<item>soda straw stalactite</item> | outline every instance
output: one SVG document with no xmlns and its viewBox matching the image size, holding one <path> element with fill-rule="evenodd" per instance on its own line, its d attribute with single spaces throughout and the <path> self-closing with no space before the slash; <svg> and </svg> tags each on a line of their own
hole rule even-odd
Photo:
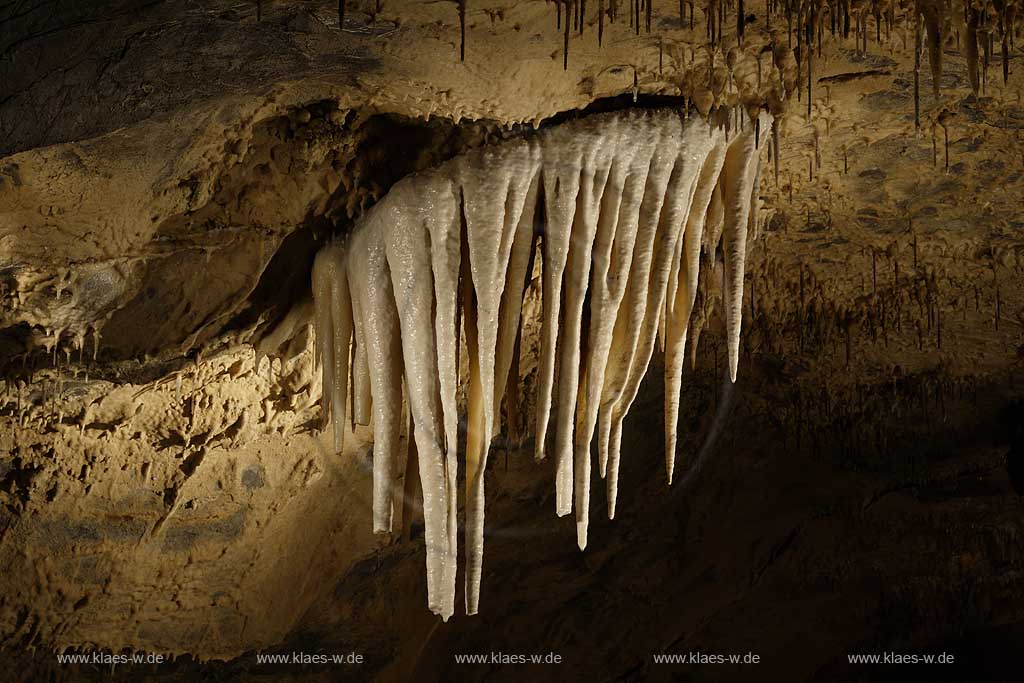
<svg viewBox="0 0 1024 683">
<path fill-rule="evenodd" d="M 465 42 L 466 44 L 465 36 L 466 28 L 465 21 L 467 0 L 458 0 L 459 4 L 460 38 L 460 61 L 465 62 Z"/>
<path fill-rule="evenodd" d="M 942 18 L 939 7 L 931 5 L 926 5 L 923 9 L 923 19 L 929 53 L 929 61 L 933 83 L 933 98 L 938 101 L 942 71 Z"/>
<path fill-rule="evenodd" d="M 909 225 L 913 240 L 912 242 L 913 260 L 913 266 L 916 274 L 918 270 L 918 239 L 917 234 L 913 227 L 912 218 L 908 218 Z"/>
<path fill-rule="evenodd" d="M 931 128 L 932 145 L 932 149 L 933 167 L 937 165 L 937 152 L 936 129 L 937 123 L 933 121 Z"/>
<path fill-rule="evenodd" d="M 920 129 L 920 63 L 921 41 L 921 20 L 919 7 L 915 1 L 914 10 L 915 14 L 914 23 L 915 29 L 914 52 L 914 114 L 915 128 Z"/>
<path fill-rule="evenodd" d="M 944 133 L 945 166 L 945 168 L 948 172 L 949 166 L 949 147 L 948 124 L 952 116 L 951 112 L 948 110 L 943 110 L 939 115 L 937 121 L 942 128 Z"/>
<path fill-rule="evenodd" d="M 1004 86 L 1007 85 L 1009 72 L 1009 41 L 1014 29 L 1011 20 L 1010 10 L 1008 6 L 1009 3 L 1004 1 L 1000 21 L 1001 47 L 1001 58 Z"/>
<path fill-rule="evenodd" d="M 715 33 L 714 20 L 715 14 L 713 10 L 714 5 L 713 4 L 714 0 L 708 0 L 705 12 L 706 24 L 706 36 L 709 40 L 712 51 L 715 46 Z"/>
<path fill-rule="evenodd" d="M 1001 291 L 997 268 L 997 263 L 995 255 L 994 247 L 991 251 L 991 256 L 993 279 L 993 283 L 995 291 L 995 301 L 994 322 L 995 330 L 999 331 L 999 327 L 1001 316 Z"/>
<path fill-rule="evenodd" d="M 988 20 L 987 3 L 985 3 L 981 12 L 980 24 L 982 44 L 981 86 L 981 93 L 984 97 L 987 78 L 987 71 L 989 64 L 991 49 L 991 30 L 988 25 Z"/>
<path fill-rule="evenodd" d="M 564 33 L 563 48 L 563 70 L 567 72 L 568 65 L 569 45 L 570 29 L 571 31 L 570 12 L 571 6 L 567 1 L 563 29 Z"/>
<path fill-rule="evenodd" d="M 823 22 L 821 19 L 819 13 L 818 17 L 818 21 L 816 23 L 816 30 L 817 38 L 816 42 L 817 50 L 817 55 L 820 59 L 822 56 L 823 28 Z"/>
<path fill-rule="evenodd" d="M 776 188 L 779 184 L 779 140 L 778 119 L 777 117 L 773 117 L 771 125 L 771 130 L 773 158 L 773 166 Z"/>
<path fill-rule="evenodd" d="M 968 15 L 966 24 L 965 47 L 965 59 L 967 63 L 968 73 L 973 92 L 977 96 L 980 86 L 980 81 L 978 69 L 977 28 L 978 30 L 980 11 L 972 7 L 968 7 L 967 12 Z"/>
<path fill-rule="evenodd" d="M 871 247 L 872 280 L 872 293 L 873 295 L 877 294 L 877 274 L 876 251 L 874 247 Z"/>
<path fill-rule="evenodd" d="M 812 116 L 812 51 L 808 48 L 807 65 L 807 100 L 806 104 L 807 108 L 807 118 L 809 122 Z"/>
<path fill-rule="evenodd" d="M 737 0 L 737 36 L 739 44 L 742 46 L 744 41 L 745 27 L 745 21 L 744 0 Z"/>
<path fill-rule="evenodd" d="M 872 3 L 872 13 L 875 21 L 876 35 L 876 45 L 881 45 L 881 17 L 879 4 L 877 0 Z"/>
</svg>

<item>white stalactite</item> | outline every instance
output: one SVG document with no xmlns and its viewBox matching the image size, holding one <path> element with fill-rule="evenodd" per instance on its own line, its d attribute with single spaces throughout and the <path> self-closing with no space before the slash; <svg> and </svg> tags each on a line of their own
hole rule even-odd
<svg viewBox="0 0 1024 683">
<path fill-rule="evenodd" d="M 542 171 L 545 219 L 542 228 L 542 301 L 543 314 L 536 414 L 535 457 L 541 460 L 545 455 L 545 446 L 552 400 L 564 271 L 568 257 L 572 225 L 580 179 L 579 149 L 567 138 L 567 144 L 548 145 L 545 149 Z M 565 498 L 567 485 L 571 496 L 571 480 L 567 480 L 563 469 L 556 477 L 556 509 Z"/>
<path fill-rule="evenodd" d="M 432 611 L 447 619 L 454 611 L 454 587 L 457 551 L 456 489 L 457 467 L 454 444 L 445 437 L 439 388 L 438 345 L 432 320 L 435 307 L 429 215 L 436 209 L 431 200 L 450 201 L 442 188 L 436 188 L 428 181 L 421 186 L 411 182 L 397 183 L 389 195 L 390 201 L 381 201 L 366 217 L 360 229 L 382 230 L 400 324 L 406 388 L 408 392 L 422 488 L 426 546 L 428 594 Z M 443 343 L 450 345 L 458 343 L 450 338 Z"/>
<path fill-rule="evenodd" d="M 725 270 L 725 286 L 723 290 L 730 380 L 735 383 L 738 368 L 743 296 L 743 285 L 749 212 L 751 207 L 751 190 L 756 176 L 758 158 L 753 130 L 751 126 L 747 131 L 739 134 L 726 153 L 720 183 L 724 208 L 724 217 L 722 233 Z"/>
<path fill-rule="evenodd" d="M 674 295 L 669 298 L 665 366 L 665 397 L 666 474 L 669 485 L 673 479 L 682 373 L 688 328 L 697 292 L 701 246 L 708 207 L 724 161 L 726 146 L 721 142 L 713 146 L 705 159 L 696 182 L 681 244 L 679 275 Z"/>
<path fill-rule="evenodd" d="M 360 231 L 353 235 L 350 247 L 353 251 L 363 254 L 365 258 L 352 260 L 349 264 L 351 270 L 350 287 L 352 292 L 353 308 L 365 316 L 365 353 L 367 360 L 368 383 L 372 402 L 374 434 L 373 479 L 373 517 L 375 533 L 386 533 L 392 530 L 394 480 L 398 457 L 399 437 L 404 414 L 402 410 L 402 360 L 399 323 L 381 231 Z"/>
<path fill-rule="evenodd" d="M 758 155 L 751 124 L 729 139 L 721 125 L 665 109 L 596 115 L 475 152 L 398 182 L 361 220 L 347 239 L 325 247 L 315 260 L 313 276 L 316 357 L 323 370 L 324 417 L 333 423 L 335 451 L 342 450 L 348 418 L 374 428 L 373 517 L 375 532 L 391 531 L 403 416 L 403 385 L 411 418 L 424 511 L 429 607 L 446 620 L 454 611 L 457 546 L 458 357 L 468 353 L 466 465 L 466 610 L 478 612 L 484 536 L 484 483 L 490 440 L 499 430 L 502 399 L 516 391 L 519 369 L 513 363 L 532 254 L 541 258 L 541 313 L 536 405 L 535 456 L 542 459 L 553 408 L 557 515 L 576 512 L 578 546 L 587 547 L 592 443 L 597 432 L 599 473 L 607 478 L 610 516 L 614 516 L 623 424 L 657 345 L 666 355 L 665 435 L 667 475 L 672 480 L 683 358 L 696 295 L 702 243 L 713 253 L 721 234 L 725 259 L 725 311 L 732 379 L 736 375 L 747 232 L 754 219 Z"/>
<path fill-rule="evenodd" d="M 466 536 L 467 540 L 466 607 L 468 614 L 476 614 L 482 568 L 484 500 L 484 473 L 498 402 L 495 374 L 498 350 L 501 309 L 513 244 L 521 231 L 532 227 L 532 220 L 528 223 L 522 220 L 524 212 L 532 216 L 534 206 L 527 206 L 539 165 L 539 149 L 534 145 L 524 144 L 485 150 L 479 154 L 467 155 L 454 165 L 455 178 L 462 189 L 462 210 L 465 220 L 471 282 L 463 284 L 475 295 L 462 298 L 464 305 L 475 305 L 471 314 L 465 316 L 470 349 L 470 397 L 466 461 Z M 507 354 L 512 352 L 506 335 Z"/>
<path fill-rule="evenodd" d="M 364 426 L 370 424 L 370 411 L 372 406 L 369 359 L 367 347 L 367 338 L 363 328 L 370 324 L 368 310 L 362 309 L 363 299 L 354 295 L 359 284 L 355 281 L 364 274 L 356 272 L 362 270 L 363 264 L 355 262 L 349 263 L 350 277 L 350 289 L 352 293 L 353 331 L 354 336 L 351 357 L 351 387 L 352 405 L 351 416 L 353 431 L 356 424 Z M 360 252 L 365 251 L 359 247 Z"/>
</svg>

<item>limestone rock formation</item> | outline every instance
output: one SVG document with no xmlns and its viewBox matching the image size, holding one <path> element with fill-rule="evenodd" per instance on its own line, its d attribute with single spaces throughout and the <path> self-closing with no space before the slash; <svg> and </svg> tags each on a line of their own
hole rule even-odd
<svg viewBox="0 0 1024 683">
<path fill-rule="evenodd" d="M 564 663 L 544 674 L 561 678 L 729 677 L 734 671 L 655 664 L 654 654 L 757 652 L 760 680 L 859 681 L 878 672 L 848 664 L 849 652 L 954 652 L 953 680 L 997 680 L 1014 660 L 1024 626 L 1017 406 L 1024 349 L 1021 21 L 1016 0 L 653 3 L 646 0 L 467 2 L 253 0 L 49 2 L 26 0 L 0 5 L 0 568 L 0 649 L 14 680 L 280 680 L 353 676 L 350 664 L 301 669 L 258 663 L 256 653 L 360 653 L 357 676 L 387 680 L 521 679 L 522 669 L 456 664 L 456 652 L 559 653 Z M 57 654 L 127 653 L 174 657 L 159 665 L 105 667 L 57 662 Z"/>
</svg>

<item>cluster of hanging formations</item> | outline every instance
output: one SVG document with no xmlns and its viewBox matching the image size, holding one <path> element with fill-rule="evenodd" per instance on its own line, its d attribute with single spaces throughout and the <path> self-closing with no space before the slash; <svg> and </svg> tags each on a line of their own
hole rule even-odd
<svg viewBox="0 0 1024 683">
<path fill-rule="evenodd" d="M 1004 84 L 1009 76 L 1010 53 L 1015 49 L 1019 0 L 768 0 L 755 8 L 750 0 L 681 0 L 665 3 L 665 8 L 677 21 L 676 28 L 689 32 L 683 40 L 658 38 L 658 74 L 662 76 L 667 55 L 669 62 L 669 79 L 677 82 L 680 94 L 692 99 L 694 106 L 705 116 L 713 107 L 728 106 L 764 107 L 776 118 L 784 113 L 787 95 L 806 93 L 806 114 L 811 118 L 815 59 L 822 60 L 822 46 L 829 41 L 853 40 L 857 51 L 867 52 L 871 43 L 914 49 L 915 124 L 921 127 L 920 78 L 922 52 L 927 51 L 935 100 L 939 97 L 944 50 L 956 50 L 965 59 L 970 84 L 975 94 L 984 94 L 990 67 L 999 58 Z M 587 27 L 596 25 L 596 44 L 602 46 L 607 25 L 624 24 L 636 35 L 652 33 L 652 26 L 665 26 L 656 20 L 651 0 L 607 0 L 545 0 L 554 6 L 554 26 L 561 43 L 564 69 L 568 69 L 571 39 L 584 39 Z M 459 58 L 466 61 L 466 17 L 468 0 L 452 0 L 457 8 L 460 30 Z M 344 30 L 348 0 L 338 0 L 338 30 Z M 382 13 L 383 0 L 372 0 L 372 17 Z M 256 1 L 256 19 L 261 20 L 264 2 Z M 761 30 L 748 30 L 753 23 Z"/>
<path fill-rule="evenodd" d="M 415 452 L 408 457 L 422 484 L 430 609 L 446 619 L 453 613 L 457 550 L 459 385 L 466 387 L 465 508 L 467 614 L 477 612 L 482 565 L 485 471 L 490 441 L 500 430 L 500 401 L 519 394 L 524 293 L 538 270 L 542 304 L 534 434 L 535 457 L 555 456 L 557 515 L 576 514 L 579 547 L 587 546 L 592 441 L 597 441 L 598 467 L 607 484 L 609 517 L 614 517 L 622 426 L 657 345 L 664 349 L 666 469 L 672 479 L 683 358 L 703 258 L 706 268 L 721 244 L 721 273 L 730 375 L 735 380 L 738 359 L 747 233 L 756 215 L 761 128 L 771 123 L 767 113 L 752 119 L 742 110 L 717 109 L 709 119 L 663 109 L 594 115 L 517 140 L 470 152 L 434 169 L 402 179 L 341 239 L 322 249 L 315 261 L 313 279 L 318 364 L 322 367 L 325 418 L 333 423 L 334 449 L 341 452 L 348 427 L 373 424 L 373 517 L 375 532 L 391 531 L 400 428 L 406 408 L 411 414 Z"/>
<path fill-rule="evenodd" d="M 778 119 L 801 98 L 811 118 L 815 65 L 828 41 L 854 40 L 858 52 L 896 40 L 914 51 L 915 122 L 919 127 L 921 54 L 927 49 L 934 95 L 938 101 L 944 48 L 961 50 L 974 92 L 983 94 L 989 69 L 998 48 L 1006 81 L 1017 22 L 1016 3 L 921 0 L 910 3 L 857 0 L 767 1 L 758 32 L 749 29 L 759 19 L 743 1 L 702 3 L 679 1 L 678 26 L 692 34 L 687 41 L 659 40 L 659 75 L 666 61 L 684 102 L 680 112 L 603 114 L 470 154 L 401 182 L 358 222 L 350 236 L 321 250 L 313 272 L 318 361 L 323 368 L 324 417 L 333 423 L 335 449 L 341 451 L 347 426 L 374 425 L 374 530 L 391 530 L 400 428 L 408 411 L 413 425 L 405 477 L 417 476 L 423 488 L 429 607 L 446 620 L 454 611 L 457 546 L 459 386 L 466 386 L 465 506 L 467 614 L 478 611 L 484 525 L 484 471 L 491 439 L 500 429 L 500 404 L 518 396 L 523 297 L 536 267 L 541 274 L 542 312 L 534 436 L 536 458 L 546 457 L 552 411 L 557 515 L 575 511 L 579 548 L 587 544 L 592 442 L 596 440 L 598 472 L 607 484 L 609 517 L 614 517 L 622 425 L 657 345 L 665 354 L 666 475 L 672 480 L 682 367 L 687 335 L 698 335 L 706 317 L 697 283 L 707 281 L 722 243 L 722 295 L 731 379 L 736 380 L 747 231 L 755 229 L 763 126 L 771 125 L 770 156 L 778 183 Z M 625 22 L 636 35 L 655 26 L 651 0 L 632 0 L 627 8 L 612 0 L 596 1 L 597 44 L 603 43 L 608 23 Z M 592 25 L 585 0 L 555 1 L 555 23 L 568 69 L 570 41 Z M 457 3 L 461 32 L 460 59 L 466 60 L 466 0 Z"/>
<path fill-rule="evenodd" d="M 680 0 L 665 4 L 678 20 L 677 28 L 689 32 L 682 41 L 658 38 L 658 76 L 663 78 L 666 53 L 669 60 L 669 80 L 677 81 L 678 89 L 705 117 L 712 108 L 731 106 L 767 109 L 776 120 L 786 112 L 787 97 L 795 93 L 800 100 L 806 87 L 806 117 L 812 118 L 815 59 L 822 60 L 822 46 L 828 41 L 853 40 L 857 51 L 867 53 L 872 40 L 878 46 L 911 48 L 914 56 L 914 119 L 916 128 L 921 128 L 920 74 L 922 53 L 927 49 L 934 99 L 938 103 L 943 70 L 943 51 L 955 49 L 964 59 L 973 93 L 984 95 L 990 67 L 999 53 L 1003 84 L 1009 79 L 1010 57 L 1020 25 L 1017 0 L 765 0 L 763 10 L 744 0 L 710 0 L 700 3 L 701 17 L 697 19 L 697 0 Z M 601 47 L 607 25 L 624 24 L 636 35 L 651 33 L 654 24 L 653 0 L 629 0 L 628 6 L 618 0 L 598 0 L 590 6 L 585 0 L 545 0 L 555 6 L 555 28 L 561 42 L 564 69 L 568 69 L 571 38 L 584 38 L 587 26 L 596 24 L 596 43 Z M 468 0 L 452 0 L 457 7 L 460 30 L 459 60 L 466 61 L 466 17 Z M 347 0 L 338 0 L 338 30 L 344 30 Z M 943 109 L 932 123 L 946 129 L 948 113 Z M 763 29 L 752 33 L 747 27 L 759 20 L 757 11 L 763 11 Z M 373 0 L 373 17 L 382 12 L 383 0 Z M 638 89 L 638 67 L 634 64 L 634 96 Z M 263 2 L 256 1 L 257 20 L 261 18 Z M 696 33 L 702 25 L 703 39 Z"/>
</svg>

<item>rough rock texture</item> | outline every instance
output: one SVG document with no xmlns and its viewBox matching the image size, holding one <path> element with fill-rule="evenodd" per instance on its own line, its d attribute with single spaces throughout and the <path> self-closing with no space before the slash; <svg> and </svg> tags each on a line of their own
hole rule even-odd
<svg viewBox="0 0 1024 683">
<path fill-rule="evenodd" d="M 780 75 L 793 96 L 779 127 L 779 169 L 761 168 L 761 218 L 752 226 L 738 385 L 720 383 L 726 362 L 716 277 L 703 282 L 694 369 L 684 371 L 675 485 L 664 486 L 660 368 L 654 368 L 627 423 L 616 521 L 603 521 L 603 497 L 594 498 L 588 549 L 579 553 L 573 523 L 552 515 L 554 470 L 500 435 L 487 470 L 487 558 L 480 615 L 440 624 L 427 610 L 422 533 L 372 536 L 369 427 L 338 457 L 326 448 L 308 328 L 252 349 L 308 291 L 313 253 L 407 174 L 589 105 L 665 104 L 654 96 L 685 96 L 703 107 L 705 10 L 697 5 L 693 32 L 671 4 L 653 6 L 652 32 L 630 28 L 623 6 L 597 46 L 596 3 L 586 3 L 584 35 L 572 32 L 566 69 L 555 2 L 468 3 L 465 63 L 460 63 L 457 3 L 348 3 L 344 31 L 338 31 L 336 3 L 282 1 L 253 2 L 14 2 L 0 7 L 0 363 L 6 379 L 0 405 L 0 631 L 7 677 L 26 680 L 193 680 L 202 674 L 242 680 L 334 680 L 340 675 L 436 680 L 522 677 L 517 667 L 455 666 L 452 652 L 560 652 L 574 677 L 637 680 L 681 673 L 651 663 L 656 652 L 758 652 L 759 680 L 875 680 L 887 676 L 998 681 L 1024 635 L 1020 501 L 1010 479 L 1018 459 L 1024 326 L 1020 48 L 1007 48 L 1008 82 L 1003 85 L 999 41 L 981 66 L 957 50 L 971 26 L 944 22 L 938 95 L 925 50 L 915 87 L 914 30 L 905 5 L 859 5 L 848 38 L 824 28 L 810 72 L 780 49 Z M 737 97 L 756 87 L 750 59 L 768 39 L 764 3 L 746 2 L 746 51 L 727 74 L 737 15 L 729 9 L 708 92 Z M 960 664 L 940 672 L 848 667 L 846 652 L 957 651 Z M 51 652 L 68 648 L 155 651 L 186 656 L 156 667 L 58 666 Z M 257 665 L 255 651 L 362 652 L 361 669 Z M 733 680 L 736 670 L 692 667 L 682 672 L 696 680 Z M 778 46 L 788 46 L 785 13 L 770 18 Z M 526 363 L 523 394 L 537 381 Z M 567 668 L 530 672 L 564 679 Z"/>
</svg>

